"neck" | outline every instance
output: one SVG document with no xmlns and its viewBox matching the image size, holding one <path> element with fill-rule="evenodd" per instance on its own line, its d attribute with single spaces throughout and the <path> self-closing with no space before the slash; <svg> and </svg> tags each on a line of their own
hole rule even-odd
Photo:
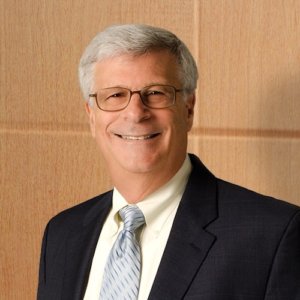
<svg viewBox="0 0 300 300">
<path fill-rule="evenodd" d="M 149 176 L 138 174 L 133 175 L 131 174 L 129 179 L 128 177 L 125 182 L 124 179 L 125 177 L 119 178 L 122 180 L 118 180 L 118 178 L 112 178 L 114 185 L 125 199 L 130 204 L 138 203 L 157 190 L 171 179 L 173 175 L 158 179 L 151 176 Z"/>
<path fill-rule="evenodd" d="M 138 203 L 157 190 L 165 184 L 175 175 L 182 165 L 184 160 L 183 160 L 181 164 L 175 169 L 171 172 L 163 172 L 162 173 L 160 169 L 159 172 L 143 173 L 132 173 L 124 171 L 115 172 L 111 172 L 112 181 L 114 185 L 120 193 L 126 200 L 130 204 Z"/>
</svg>

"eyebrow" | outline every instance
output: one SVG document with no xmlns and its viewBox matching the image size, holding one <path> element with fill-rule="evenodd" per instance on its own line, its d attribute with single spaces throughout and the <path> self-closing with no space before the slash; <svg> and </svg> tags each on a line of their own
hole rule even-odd
<svg viewBox="0 0 300 300">
<path fill-rule="evenodd" d="M 139 89 L 137 90 L 140 90 L 144 88 L 149 86 L 160 85 L 175 86 L 174 84 L 170 83 L 153 82 L 148 84 L 147 84 L 142 87 Z M 137 89 L 132 90 L 129 86 L 117 85 L 113 85 L 115 86 L 111 86 L 102 88 L 100 89 L 118 88 L 125 88 L 133 91 Z"/>
</svg>

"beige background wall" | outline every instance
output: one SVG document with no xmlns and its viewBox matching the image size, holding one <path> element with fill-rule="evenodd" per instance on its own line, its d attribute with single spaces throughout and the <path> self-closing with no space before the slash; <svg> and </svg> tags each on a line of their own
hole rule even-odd
<svg viewBox="0 0 300 300">
<path fill-rule="evenodd" d="M 161 26 L 171 30 L 183 39 L 190 48 L 200 66 L 201 78 L 197 94 L 198 98 L 195 126 L 190 136 L 189 150 L 199 155 L 211 170 L 220 177 L 266 194 L 285 199 L 290 202 L 300 204 L 300 2 L 296 0 L 146 0 L 80 0 L 70 1 L 32 0 L 22 1 L 0 0 L 1 59 L 0 64 L 0 145 L 1 149 L 0 168 L 1 175 L 0 239 L 0 299 L 34 299 L 37 280 L 38 263 L 42 233 L 48 219 L 59 211 L 104 191 L 110 186 L 103 162 L 90 136 L 83 104 L 77 82 L 77 63 L 84 48 L 96 32 L 113 23 L 138 22 Z"/>
</svg>

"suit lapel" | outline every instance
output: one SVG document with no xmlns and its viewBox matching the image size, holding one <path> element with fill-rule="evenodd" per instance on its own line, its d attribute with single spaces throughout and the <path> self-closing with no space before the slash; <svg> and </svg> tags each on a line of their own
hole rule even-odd
<svg viewBox="0 0 300 300">
<path fill-rule="evenodd" d="M 74 228 L 67 242 L 66 261 L 64 279 L 62 297 L 62 299 L 82 300 L 84 295 L 93 258 L 98 239 L 106 217 L 110 210 L 112 201 L 111 202 L 112 193 L 108 193 L 95 204 L 86 215 L 83 220 L 80 228 Z"/>
<path fill-rule="evenodd" d="M 165 250 L 154 282 L 148 300 L 167 299 L 182 299 L 187 291 L 194 277 L 205 259 L 215 240 L 214 236 L 205 230 L 206 226 L 215 220 L 217 216 L 216 181 L 215 177 L 211 174 L 195 156 L 190 155 L 191 160 L 193 165 L 193 169 L 184 194 L 177 212 Z"/>
</svg>

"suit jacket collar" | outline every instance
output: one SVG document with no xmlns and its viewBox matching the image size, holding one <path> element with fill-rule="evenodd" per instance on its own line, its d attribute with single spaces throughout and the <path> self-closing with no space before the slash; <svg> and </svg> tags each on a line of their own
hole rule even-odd
<svg viewBox="0 0 300 300">
<path fill-rule="evenodd" d="M 195 275 L 201 266 L 213 244 L 215 240 L 215 236 L 205 230 L 206 226 L 215 220 L 217 216 L 216 178 L 209 172 L 196 156 L 190 155 L 193 168 L 184 194 L 178 209 L 164 253 L 148 299 L 150 300 L 161 299 L 170 299 L 174 300 L 183 298 Z"/>
<path fill-rule="evenodd" d="M 65 271 L 64 278 L 62 295 L 62 299 L 82 300 L 83 299 L 89 276 L 89 273 L 98 239 L 106 217 L 110 210 L 112 205 L 112 191 L 110 191 L 101 198 L 97 199 L 96 203 L 91 207 L 83 219 L 79 228 L 75 228 L 73 229 L 67 242 L 66 259 Z"/>
</svg>

